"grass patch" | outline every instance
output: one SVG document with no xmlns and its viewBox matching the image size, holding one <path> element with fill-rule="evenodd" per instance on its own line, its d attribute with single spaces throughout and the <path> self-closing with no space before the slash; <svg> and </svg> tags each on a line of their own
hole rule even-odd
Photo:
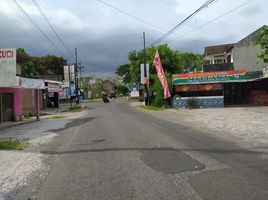
<svg viewBox="0 0 268 200">
<path fill-rule="evenodd" d="M 145 110 L 150 110 L 157 111 L 164 110 L 162 107 L 152 106 L 153 105 L 147 106 L 142 105 L 138 106 L 138 107 Z"/>
<path fill-rule="evenodd" d="M 26 119 L 30 119 L 30 118 L 35 116 L 36 115 L 32 112 L 27 112 L 26 114 L 25 112 L 23 118 Z"/>
<path fill-rule="evenodd" d="M 23 150 L 26 146 L 26 145 L 18 140 L 0 140 L 0 150 Z"/>
<path fill-rule="evenodd" d="M 59 115 L 57 116 L 53 116 L 47 119 L 63 119 L 67 117 L 65 116 Z"/>
<path fill-rule="evenodd" d="M 76 106 L 68 109 L 70 110 L 68 111 L 73 112 L 81 112 L 82 110 L 81 106 Z"/>
</svg>

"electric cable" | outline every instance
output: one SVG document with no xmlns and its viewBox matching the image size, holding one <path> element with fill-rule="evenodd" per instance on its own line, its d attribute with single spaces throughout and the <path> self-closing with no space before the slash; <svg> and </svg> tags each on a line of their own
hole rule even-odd
<svg viewBox="0 0 268 200">
<path fill-rule="evenodd" d="M 36 27 L 39 32 L 45 37 L 54 48 L 60 52 L 63 57 L 67 58 L 67 57 L 63 51 L 62 53 L 62 50 L 49 38 L 43 30 L 39 27 L 37 23 L 34 22 L 34 21 L 22 7 L 16 0 L 13 0 L 13 2 L 14 2 L 16 6 L 31 23 L 34 27 Z"/>
<path fill-rule="evenodd" d="M 256 0 L 250 0 L 246 2 L 242 4 L 241 4 L 238 6 L 226 12 L 221 15 L 220 15 L 197 27 L 187 32 L 182 34 L 183 35 L 187 35 L 207 25 L 215 21 L 216 21 L 221 18 L 227 15 L 232 13 L 237 10 L 253 2 L 254 1 Z M 177 39 L 178 37 L 175 38 L 169 41 L 170 42 Z"/>
<path fill-rule="evenodd" d="M 167 29 L 165 29 L 157 25 L 151 23 L 142 19 L 142 18 L 137 17 L 129 13 L 128 13 L 125 11 L 110 4 L 102 0 L 95 0 L 97 1 L 115 10 L 116 10 L 121 13 L 138 21 L 148 25 L 162 31 L 167 31 Z"/>
<path fill-rule="evenodd" d="M 60 42 L 65 48 L 67 52 L 68 52 L 70 57 L 73 57 L 73 55 L 70 50 L 66 44 L 63 40 L 61 36 L 59 34 L 55 29 L 46 16 L 44 11 L 42 10 L 40 6 L 36 0 L 32 0 L 33 3 L 41 15 L 45 20 L 53 32 L 55 34 L 57 38 Z"/>
<path fill-rule="evenodd" d="M 161 37 L 151 44 L 151 46 L 153 46 L 159 43 L 165 38 L 167 37 L 177 29 L 187 22 L 190 19 L 194 16 L 196 15 L 205 8 L 209 6 L 211 4 L 215 2 L 217 0 L 209 0 L 207 1 L 200 7 L 184 19 L 178 24 L 165 34 Z"/>
</svg>

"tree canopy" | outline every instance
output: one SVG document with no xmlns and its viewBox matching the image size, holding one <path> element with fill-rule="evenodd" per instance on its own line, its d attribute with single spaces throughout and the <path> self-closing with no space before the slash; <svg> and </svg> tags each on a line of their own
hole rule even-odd
<svg viewBox="0 0 268 200">
<path fill-rule="evenodd" d="M 256 43 L 260 45 L 263 50 L 263 51 L 258 54 L 258 57 L 264 61 L 264 63 L 268 63 L 268 27 L 266 26 L 264 26 L 259 32 L 256 39 Z"/>
<path fill-rule="evenodd" d="M 67 63 L 67 59 L 66 61 L 63 57 L 58 57 L 54 55 L 48 55 L 41 57 L 32 57 L 27 53 L 25 49 L 21 48 L 16 49 L 17 55 L 17 61 L 21 66 L 22 74 L 25 75 L 63 75 L 63 66 L 68 64 Z"/>
<path fill-rule="evenodd" d="M 155 74 L 155 70 L 153 66 L 153 61 L 155 54 L 156 50 L 158 49 L 162 64 L 165 71 L 170 74 L 188 72 L 201 70 L 203 62 L 203 56 L 198 54 L 188 53 L 180 53 L 179 51 L 175 51 L 170 48 L 166 45 L 162 45 L 155 47 L 151 47 L 146 49 L 146 60 L 150 65 L 150 74 Z M 124 83 L 135 83 L 139 82 L 140 78 L 140 66 L 143 62 L 143 50 L 138 51 L 134 50 L 128 53 L 129 63 L 118 67 L 116 70 L 116 74 L 122 77 Z"/>
<path fill-rule="evenodd" d="M 172 50 L 168 45 L 165 44 L 154 47 L 146 48 L 146 60 L 150 65 L 150 92 L 156 94 L 153 102 L 157 105 L 162 105 L 166 103 L 163 100 L 163 91 L 160 83 L 156 75 L 155 69 L 153 66 L 153 61 L 157 48 L 161 59 L 161 62 L 164 70 L 169 84 L 171 85 L 171 74 L 190 72 L 201 70 L 203 63 L 203 56 L 198 54 L 188 53 L 181 53 L 177 51 Z M 129 63 L 118 67 L 116 70 L 116 74 L 123 78 L 123 82 L 126 84 L 131 83 L 140 83 L 140 66 L 143 62 L 143 50 L 138 51 L 134 50 L 128 53 Z"/>
</svg>

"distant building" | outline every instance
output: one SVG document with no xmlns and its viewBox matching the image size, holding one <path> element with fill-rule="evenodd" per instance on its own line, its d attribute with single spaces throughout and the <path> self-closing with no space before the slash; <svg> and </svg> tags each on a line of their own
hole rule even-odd
<svg viewBox="0 0 268 200">
<path fill-rule="evenodd" d="M 116 93 L 116 86 L 111 81 L 107 80 L 106 80 L 102 82 L 102 91 L 106 92 L 107 93 L 112 97 L 115 97 Z"/>
<path fill-rule="evenodd" d="M 234 46 L 234 44 L 224 44 L 222 45 L 221 45 L 205 47 L 205 53 L 204 51 L 205 59 L 207 64 L 216 64 L 231 63 L 232 61 L 232 50 Z"/>
<path fill-rule="evenodd" d="M 204 51 L 205 61 L 206 61 L 202 68 L 204 72 L 220 71 L 233 70 L 241 70 L 241 69 L 245 70 L 250 78 L 255 78 L 260 76 L 265 65 L 261 60 L 257 58 L 257 54 L 262 50 L 260 46 L 256 44 L 256 37 L 258 33 L 262 28 L 267 26 L 265 25 L 244 38 L 238 42 L 233 44 L 227 44 L 212 46 L 205 47 Z"/>
<path fill-rule="evenodd" d="M 203 65 L 203 70 L 204 72 L 215 71 L 234 70 L 233 63 L 232 50 L 234 46 L 234 44 L 223 44 L 225 45 L 221 45 L 205 47 L 204 54 L 206 63 Z"/>
<path fill-rule="evenodd" d="M 256 45 L 256 37 L 258 33 L 262 28 L 266 27 L 268 26 L 264 26 L 252 33 L 235 44 L 233 50 L 233 59 L 234 69 L 243 69 L 252 74 L 253 73 L 258 71 L 261 72 L 266 65 L 259 59 L 257 58 L 257 54 L 262 51 L 260 45 Z"/>
</svg>

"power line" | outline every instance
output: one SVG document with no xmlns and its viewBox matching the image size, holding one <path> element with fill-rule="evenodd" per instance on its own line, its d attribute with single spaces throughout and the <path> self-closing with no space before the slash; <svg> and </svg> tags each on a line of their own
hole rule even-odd
<svg viewBox="0 0 268 200">
<path fill-rule="evenodd" d="M 38 31 L 31 23 L 27 17 L 23 14 L 21 10 L 19 10 L 19 9 L 14 3 L 12 0 L 7 0 L 7 2 L 12 9 L 23 19 L 24 19 L 24 21 L 28 23 L 33 29 L 35 31 L 38 33 Z"/>
<path fill-rule="evenodd" d="M 9 22 L 14 23 L 18 23 L 16 21 L 9 16 L 4 12 L 2 7 L 0 5 L 0 12 L 5 18 L 9 20 Z M 17 29 L 27 34 L 26 30 L 19 24 L 16 25 L 18 26 L 15 26 Z M 18 41 L 17 37 L 16 39 L 15 37 L 14 39 Z"/>
<path fill-rule="evenodd" d="M 168 29 L 161 27 L 150 22 L 146 21 L 141 18 L 135 16 L 123 10 L 108 3 L 103 1 L 104 0 L 95 0 L 97 1 L 104 5 L 109 7 L 121 13 L 122 14 L 127 16 L 137 21 L 141 22 L 154 28 L 161 31 L 162 32 L 167 32 L 168 30 Z M 184 37 L 186 37 L 190 38 L 191 37 L 186 36 L 176 33 L 171 33 L 173 34 Z M 193 40 L 195 40 L 197 39 L 191 38 Z"/>
<path fill-rule="evenodd" d="M 32 0 L 33 3 L 39 12 L 48 24 L 52 31 L 53 31 L 57 38 L 65 48 L 68 53 L 69 53 L 70 57 L 74 57 L 73 56 L 70 50 L 63 40 L 62 38 L 57 32 L 46 16 L 44 12 L 41 8 L 37 1 L 36 0 Z"/>
<path fill-rule="evenodd" d="M 125 11 L 110 4 L 102 0 L 96 0 L 99 2 L 117 11 L 118 11 L 123 14 L 136 20 L 143 23 L 155 28 L 162 31 L 167 31 L 167 29 L 165 29 L 157 25 L 151 23 L 142 19 L 142 18 L 137 17 L 129 13 L 128 13 Z"/>
<path fill-rule="evenodd" d="M 22 17 L 19 19 L 23 19 L 26 23 L 30 25 L 30 28 L 32 28 L 32 30 L 38 34 L 39 34 L 39 32 L 36 28 L 22 12 L 14 3 L 12 0 L 7 0 L 8 5 L 12 8 L 10 9 L 13 9 L 18 15 L 18 16 Z M 22 29 L 26 34 L 27 35 L 28 33 L 23 27 Z M 14 22 L 15 22 L 19 25 L 15 27 L 17 27 L 22 26 L 14 20 Z M 50 52 L 48 51 L 50 50 L 46 49 L 47 52 Z M 9 18 L 11 19 L 10 16 Z"/>
<path fill-rule="evenodd" d="M 189 31 L 181 35 L 187 35 L 207 25 L 227 15 L 232 13 L 237 10 L 253 2 L 254 1 L 256 0 L 250 0 L 246 2 L 228 11 L 223 14 L 218 16 L 207 22 Z M 179 37 L 177 37 L 173 39 L 168 42 L 178 39 L 177 38 Z"/>
<path fill-rule="evenodd" d="M 63 57 L 67 58 L 67 57 L 57 45 L 46 35 L 38 25 L 38 23 L 37 25 L 34 21 L 28 14 L 21 6 L 16 0 L 13 0 L 13 1 L 16 6 L 21 12 L 31 23 L 36 29 L 37 27 L 37 29 L 49 42 L 54 48 L 60 52 Z"/>
<path fill-rule="evenodd" d="M 11 22 L 17 23 L 16 22 L 16 21 L 10 17 L 5 13 L 1 7 L 0 5 L 0 13 L 5 17 Z M 22 31 L 25 31 L 26 32 L 22 27 L 20 24 L 17 26 L 16 27 Z"/>
<path fill-rule="evenodd" d="M 183 20 L 173 28 L 161 37 L 155 41 L 155 42 L 151 44 L 151 46 L 155 45 L 161 42 L 161 41 L 172 33 L 181 26 L 194 16 L 214 2 L 217 0 L 207 0 L 205 3 L 191 14 Z"/>
<path fill-rule="evenodd" d="M 7 0 L 8 5 L 18 14 L 19 17 L 20 15 L 20 19 L 23 19 L 26 23 L 30 25 L 30 28 L 32 28 L 32 30 L 38 34 L 40 33 L 38 31 L 23 14 L 17 7 L 17 6 L 13 4 L 12 0 Z M 13 25 L 16 27 L 21 29 L 25 34 L 26 35 L 30 33 L 26 31 L 25 28 L 22 27 L 20 23 L 13 19 L 2 10 L 1 13 L 11 21 L 13 21 Z M 48 49 L 44 49 L 48 52 L 50 51 Z"/>
</svg>

